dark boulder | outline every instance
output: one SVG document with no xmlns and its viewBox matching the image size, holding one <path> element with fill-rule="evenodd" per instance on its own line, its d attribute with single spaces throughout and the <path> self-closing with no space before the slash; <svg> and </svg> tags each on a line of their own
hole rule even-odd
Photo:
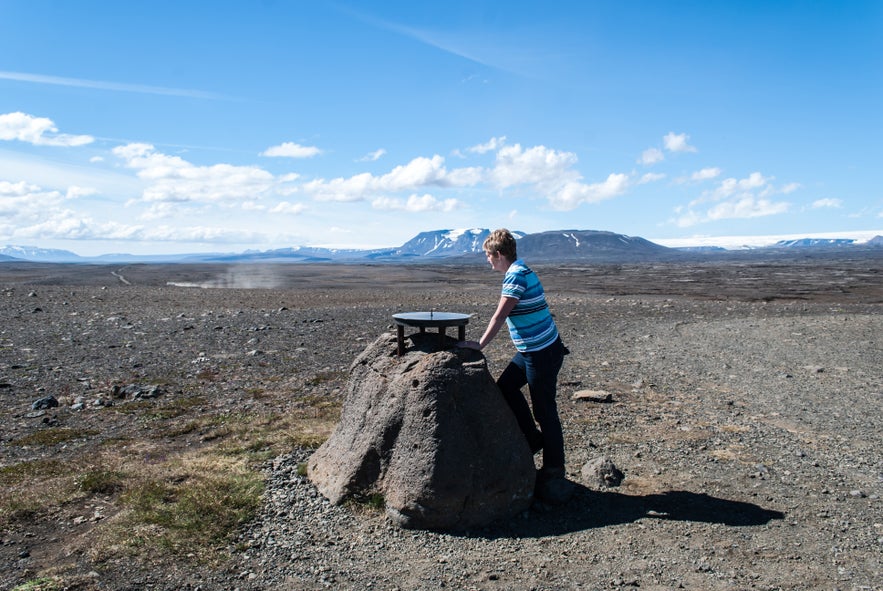
<svg viewBox="0 0 883 591">
<path fill-rule="evenodd" d="M 413 335 L 404 356 L 398 357 L 395 335 L 382 335 L 353 362 L 340 422 L 331 436 L 308 461 L 308 474 L 321 493 L 334 503 L 382 495 L 389 518 L 401 527 L 427 529 L 465 529 L 517 514 L 531 505 L 536 472 L 530 450 L 490 373 L 483 354 L 464 348 L 436 351 L 438 336 L 426 333 Z"/>
</svg>

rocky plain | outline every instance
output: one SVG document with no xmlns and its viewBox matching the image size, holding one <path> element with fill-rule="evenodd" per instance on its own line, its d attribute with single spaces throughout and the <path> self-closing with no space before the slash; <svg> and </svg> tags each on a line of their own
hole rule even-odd
<svg viewBox="0 0 883 591">
<path fill-rule="evenodd" d="M 466 338 L 478 338 L 498 299 L 500 277 L 478 261 L 473 265 L 82 265 L 0 264 L 0 583 L 2 589 L 188 589 L 569 590 L 636 589 L 883 590 L 883 261 L 879 248 L 848 254 L 728 257 L 664 263 L 535 265 L 570 353 L 559 377 L 559 409 L 564 427 L 568 474 L 577 492 L 564 506 L 535 505 L 509 518 L 469 531 L 403 530 L 388 521 L 379 499 L 333 506 L 308 481 L 303 466 L 334 425 L 352 362 L 377 336 L 393 331 L 394 312 L 435 310 L 472 313 Z M 587 476 L 584 467 L 603 458 L 615 464 L 625 478 L 609 487 Z M 513 352 L 502 334 L 485 351 L 492 374 L 498 375 Z"/>
</svg>

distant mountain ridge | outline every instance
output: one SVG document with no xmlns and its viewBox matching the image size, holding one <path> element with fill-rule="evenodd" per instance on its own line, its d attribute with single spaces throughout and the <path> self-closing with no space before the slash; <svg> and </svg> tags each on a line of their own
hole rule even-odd
<svg viewBox="0 0 883 591">
<path fill-rule="evenodd" d="M 775 243 L 775 247 L 784 248 L 832 247 L 838 247 L 851 246 L 855 245 L 857 241 L 853 239 L 838 239 L 816 238 L 804 238 L 793 240 L 782 240 Z M 879 236 L 874 239 L 880 238 Z"/>
<path fill-rule="evenodd" d="M 397 253 L 406 256 L 412 255 L 421 256 L 442 257 L 482 252 L 482 245 L 484 241 L 490 234 L 490 230 L 474 228 L 463 230 L 439 230 L 422 232 L 397 249 Z M 513 232 L 517 240 L 522 237 L 523 233 Z"/>
<path fill-rule="evenodd" d="M 438 262 L 460 258 L 475 259 L 483 255 L 482 246 L 491 230 L 481 228 L 445 229 L 421 232 L 402 246 L 367 250 L 299 246 L 263 251 L 246 251 L 238 253 L 201 253 L 162 255 L 107 254 L 93 257 L 84 257 L 66 250 L 8 245 L 0 248 L 0 261 L 22 261 L 56 263 L 129 264 L 140 263 L 265 262 L 315 263 L 320 262 L 365 262 L 392 263 L 413 261 Z M 518 255 L 533 261 L 640 261 L 677 258 L 689 254 L 723 252 L 722 248 L 704 247 L 669 248 L 639 237 L 634 237 L 607 231 L 587 230 L 557 230 L 537 233 L 512 232 L 518 242 Z M 797 240 L 782 240 L 768 247 L 758 247 L 752 250 L 763 251 L 801 249 L 845 249 L 861 246 L 878 248 L 883 247 L 883 236 L 877 236 L 865 242 L 847 238 L 839 239 L 806 238 Z"/>
</svg>

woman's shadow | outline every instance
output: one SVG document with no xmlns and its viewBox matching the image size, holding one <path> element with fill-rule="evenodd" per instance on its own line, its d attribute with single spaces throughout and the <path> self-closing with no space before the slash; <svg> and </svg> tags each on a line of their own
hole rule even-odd
<svg viewBox="0 0 883 591">
<path fill-rule="evenodd" d="M 568 503 L 558 506 L 535 504 L 531 511 L 523 516 L 491 526 L 482 531 L 480 535 L 494 537 L 537 537 L 558 535 L 607 526 L 633 522 L 643 519 L 660 519 L 677 521 L 715 523 L 737 527 L 762 525 L 784 517 L 784 513 L 750 503 L 719 498 L 707 494 L 684 491 L 675 491 L 639 496 L 634 496 L 613 492 L 599 492 L 575 483 L 575 493 Z"/>
</svg>

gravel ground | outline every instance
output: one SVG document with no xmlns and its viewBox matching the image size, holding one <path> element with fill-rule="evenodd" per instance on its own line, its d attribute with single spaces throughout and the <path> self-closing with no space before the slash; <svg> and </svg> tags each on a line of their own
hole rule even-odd
<svg viewBox="0 0 883 591">
<path fill-rule="evenodd" d="M 691 277 L 713 277 L 685 286 L 683 268 L 539 269 L 570 354 L 560 375 L 559 404 L 565 431 L 568 473 L 579 486 L 573 500 L 560 507 L 538 505 L 507 521 L 467 532 L 407 531 L 391 526 L 381 511 L 361 506 L 331 506 L 297 470 L 311 452 L 299 448 L 266 462 L 267 488 L 259 515 L 240 530 L 217 567 L 193 562 L 184 556 L 155 563 L 119 558 L 96 561 L 82 545 L 115 511 L 112 496 L 83 499 L 0 531 L 0 583 L 5 589 L 51 574 L 61 587 L 81 589 L 537 589 L 883 589 L 883 430 L 880 425 L 883 399 L 883 290 L 878 261 L 828 263 L 829 273 L 792 264 L 739 265 L 737 276 L 701 269 Z M 481 269 L 304 267 L 242 271 L 179 267 L 114 268 L 27 267 L 0 271 L 0 398 L 3 402 L 2 467 L 48 455 L 72 462 L 125 433 L 150 440 L 151 423 L 133 423 L 130 414 L 90 406 L 96 392 L 111 383 L 148 382 L 160 376 L 173 386 L 165 397 L 186 396 L 197 388 L 208 400 L 197 412 L 218 413 L 251 408 L 294 409 L 304 397 L 339 397 L 351 359 L 389 326 L 393 312 L 424 309 L 476 312 L 468 337 L 478 335 L 494 309 L 499 277 Z M 59 426 L 91 429 L 84 440 L 49 449 L 12 445 L 30 432 Z M 602 490 L 582 480 L 581 467 L 601 455 L 612 460 L 627 476 L 619 487 Z M 485 351 L 495 376 L 511 356 L 511 346 L 501 337 Z M 62 406 L 37 416 L 30 403 L 47 394 L 57 395 Z M 170 450 L 199 444 L 190 433 L 159 444 Z M 573 400 L 582 389 L 609 393 L 607 403 Z M 176 288 L 164 282 L 222 285 L 225 289 Z M 256 397 L 249 393 L 270 384 L 275 394 Z M 764 287 L 763 298 L 744 287 L 752 281 Z M 77 396 L 85 396 L 87 408 L 73 411 Z M 241 289 L 244 280 L 262 289 Z"/>
</svg>

